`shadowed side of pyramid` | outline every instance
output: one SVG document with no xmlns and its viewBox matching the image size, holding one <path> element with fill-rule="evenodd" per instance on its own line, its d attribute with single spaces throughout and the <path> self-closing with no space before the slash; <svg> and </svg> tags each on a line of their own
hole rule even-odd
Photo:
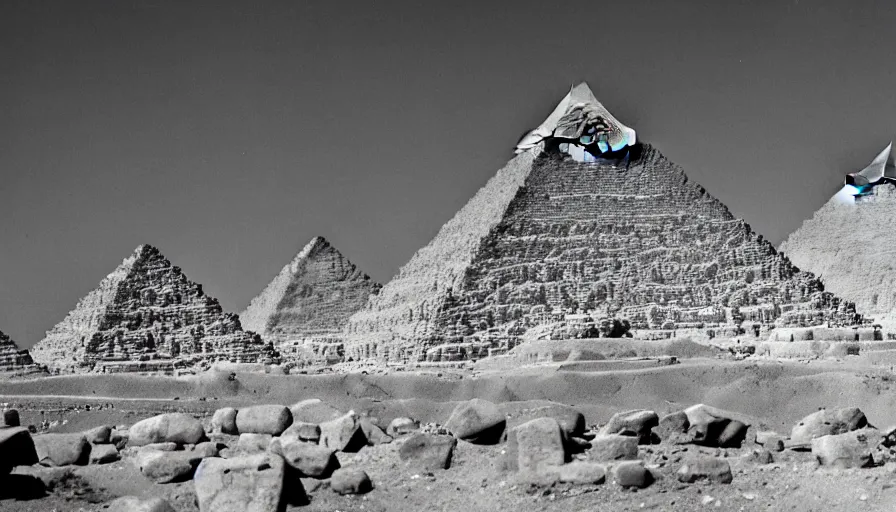
<svg viewBox="0 0 896 512">
<path fill-rule="evenodd" d="M 256 334 L 243 330 L 236 315 L 224 312 L 217 300 L 205 294 L 200 285 L 188 280 L 181 270 L 164 257 L 158 249 L 142 244 L 92 291 L 80 301 L 64 320 L 47 332 L 46 337 L 33 347 L 32 354 L 36 361 L 57 372 L 101 371 L 105 372 L 197 370 L 207 368 L 213 361 L 247 363 L 270 362 L 273 355 Z"/>
<path fill-rule="evenodd" d="M 780 250 L 798 266 L 814 273 L 821 278 L 827 290 L 855 303 L 859 310 L 889 331 L 896 329 L 896 231 L 891 226 L 896 225 L 896 185 L 893 181 L 894 172 L 889 145 L 866 167 L 858 173 L 850 173 L 847 177 L 859 175 L 867 177 L 869 186 L 863 189 L 849 185 L 836 194 L 781 243 Z"/>
<path fill-rule="evenodd" d="M 341 361 L 343 355 L 342 332 L 349 317 L 367 304 L 370 297 L 378 292 L 381 286 L 358 268 L 322 237 L 315 237 L 277 275 L 240 315 L 244 327 L 260 334 L 264 341 L 273 343 L 286 361 L 298 364 L 312 362 L 321 363 Z"/>
<path fill-rule="evenodd" d="M 590 158 L 577 158 L 581 151 L 592 151 L 586 138 L 577 153 L 558 145 L 550 135 L 539 144 L 519 153 L 414 257 L 365 309 L 350 318 L 346 356 L 356 360 L 373 358 L 404 362 L 469 360 L 502 353 L 524 339 L 591 336 L 587 327 L 607 318 L 628 318 L 635 336 L 650 339 L 687 335 L 707 338 L 745 334 L 766 338 L 770 329 L 853 324 L 860 320 L 852 305 L 827 292 L 813 275 L 803 272 L 705 190 L 649 144 L 636 144 L 621 151 L 592 152 Z M 597 119 L 598 134 L 612 121 Z M 563 144 L 574 145 L 577 141 L 562 135 Z M 586 124 L 578 133 L 593 131 Z"/>
<path fill-rule="evenodd" d="M 0 331 L 0 374 L 27 375 L 47 372 L 45 368 L 35 363 L 32 358 L 28 350 L 20 349 L 18 345 L 6 334 Z"/>
</svg>

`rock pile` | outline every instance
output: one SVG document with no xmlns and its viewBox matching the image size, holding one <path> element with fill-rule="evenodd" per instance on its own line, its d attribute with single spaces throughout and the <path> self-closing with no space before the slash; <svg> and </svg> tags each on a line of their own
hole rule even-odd
<svg viewBox="0 0 896 512">
<path fill-rule="evenodd" d="M 142 245 L 100 283 L 99 287 L 85 296 L 65 319 L 48 332 L 45 338 L 33 347 L 32 354 L 36 361 L 56 372 L 112 372 L 149 371 L 170 373 L 206 369 L 215 361 L 251 363 L 274 362 L 274 354 L 255 334 L 243 330 L 237 316 L 223 311 L 217 300 L 205 294 L 199 284 L 189 281 L 179 267 L 173 266 L 154 246 Z"/>
<path fill-rule="evenodd" d="M 323 237 L 315 237 L 298 254 L 248 306 L 240 315 L 243 327 L 260 334 L 265 341 L 273 342 L 286 361 L 301 365 L 309 363 L 324 364 L 342 361 L 344 353 L 341 334 L 348 318 L 366 304 L 370 296 L 377 294 L 381 286 L 347 259 Z"/>
</svg>

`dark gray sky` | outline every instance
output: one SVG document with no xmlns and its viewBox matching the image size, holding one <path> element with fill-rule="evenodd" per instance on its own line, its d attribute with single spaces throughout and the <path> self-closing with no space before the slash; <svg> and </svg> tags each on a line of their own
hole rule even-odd
<svg viewBox="0 0 896 512">
<path fill-rule="evenodd" d="M 231 311 L 239 311 L 313 235 L 322 235 L 374 277 L 385 282 L 505 163 L 520 134 L 541 122 L 574 82 L 585 80 L 613 114 L 686 169 L 689 174 L 776 245 L 838 189 L 843 173 L 865 166 L 896 133 L 895 4 L 889 1 L 724 1 L 720 0 L 535 2 L 407 2 L 401 1 L 167 2 L 3 0 L 0 11 L 0 328 L 26 347 L 32 345 L 141 242 L 153 244 Z"/>
</svg>

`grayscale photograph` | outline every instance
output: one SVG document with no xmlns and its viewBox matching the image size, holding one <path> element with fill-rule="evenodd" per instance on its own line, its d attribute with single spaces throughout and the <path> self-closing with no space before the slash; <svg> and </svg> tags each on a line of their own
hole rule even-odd
<svg viewBox="0 0 896 512">
<path fill-rule="evenodd" d="M 896 511 L 896 150 L 896 3 L 882 0 L 393 1 L 231 0 L 0 0 L 0 512 L 285 512 Z"/>
</svg>

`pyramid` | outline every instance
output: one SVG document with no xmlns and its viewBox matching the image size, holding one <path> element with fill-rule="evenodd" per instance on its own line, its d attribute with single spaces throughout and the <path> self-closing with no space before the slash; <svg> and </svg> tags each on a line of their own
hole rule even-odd
<svg viewBox="0 0 896 512">
<path fill-rule="evenodd" d="M 823 281 L 826 289 L 856 304 L 857 309 L 890 331 L 896 329 L 896 228 L 896 186 L 891 177 L 896 175 L 890 155 L 891 146 L 887 146 L 864 170 L 847 175 L 844 187 L 808 219 L 780 245 L 780 250 L 797 265 L 814 273 Z"/>
<path fill-rule="evenodd" d="M 34 360 L 46 365 L 55 372 L 98 372 L 202 370 L 215 361 L 249 363 L 264 362 L 273 356 L 256 334 L 244 331 L 237 316 L 223 311 L 217 300 L 205 294 L 200 285 L 188 280 L 179 267 L 173 266 L 154 246 L 141 245 L 100 283 L 99 287 L 80 300 L 75 308 L 64 320 L 48 331 L 45 338 L 32 348 Z"/>
<path fill-rule="evenodd" d="M 322 237 L 314 237 L 279 273 L 240 315 L 244 327 L 260 334 L 265 341 L 272 342 L 286 360 L 297 362 L 324 362 L 342 360 L 342 331 L 348 318 L 366 304 L 371 295 L 376 294 L 381 286 L 360 270 Z"/>
<path fill-rule="evenodd" d="M 408 362 L 474 359 L 502 353 L 526 338 L 591 336 L 578 326 L 609 318 L 628 318 L 635 336 L 657 339 L 690 332 L 711 337 L 746 332 L 764 337 L 771 328 L 851 324 L 859 320 L 852 305 L 824 291 L 821 281 L 798 268 L 652 146 L 635 142 L 635 132 L 609 115 L 601 104 L 585 105 L 592 114 L 585 126 L 570 132 L 566 128 L 581 118 L 582 101 L 593 97 L 586 84 L 573 88 L 542 126 L 523 138 L 515 155 L 398 273 L 365 308 L 352 316 L 346 330 L 346 357 L 355 361 L 373 359 Z M 610 148 L 592 146 L 604 139 Z"/>
<path fill-rule="evenodd" d="M 0 374 L 10 374 L 23 375 L 41 373 L 45 371 L 40 365 L 35 364 L 31 356 L 27 350 L 20 349 L 16 343 L 6 334 L 0 331 Z"/>
</svg>

